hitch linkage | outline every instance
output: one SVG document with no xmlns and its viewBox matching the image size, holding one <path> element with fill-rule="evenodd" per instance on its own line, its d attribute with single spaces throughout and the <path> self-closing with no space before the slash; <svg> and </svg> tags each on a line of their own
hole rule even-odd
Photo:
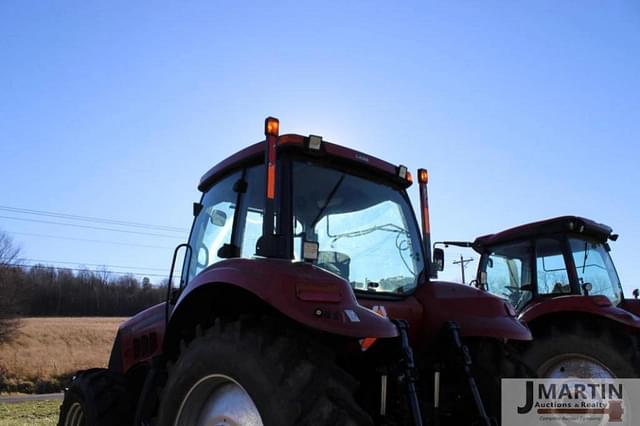
<svg viewBox="0 0 640 426">
<path fill-rule="evenodd" d="M 404 379 L 407 389 L 407 397 L 409 401 L 412 417 L 413 417 L 415 426 L 423 426 L 422 416 L 420 408 L 419 401 L 416 389 L 416 383 L 418 380 L 418 372 L 414 361 L 412 348 L 410 346 L 407 332 L 408 328 L 408 323 L 404 320 L 392 320 L 398 330 L 401 342 L 403 355 L 402 364 L 404 375 Z"/>
<path fill-rule="evenodd" d="M 462 341 L 460 337 L 460 326 L 454 321 L 450 321 L 446 324 L 451 335 L 454 346 L 460 353 L 464 371 L 468 381 L 469 387 L 477 409 L 481 423 L 485 426 L 492 426 L 493 424 L 486 412 L 478 387 L 472 372 L 472 360 L 467 346 Z"/>
</svg>

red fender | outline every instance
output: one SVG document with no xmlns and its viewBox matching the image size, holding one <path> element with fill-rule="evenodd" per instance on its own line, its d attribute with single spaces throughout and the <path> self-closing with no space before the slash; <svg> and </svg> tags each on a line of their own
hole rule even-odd
<svg viewBox="0 0 640 426">
<path fill-rule="evenodd" d="M 248 291 L 293 320 L 311 328 L 334 334 L 359 338 L 364 337 L 384 338 L 397 336 L 397 330 L 394 324 L 358 303 L 350 286 L 344 279 L 308 263 L 271 259 L 249 259 L 235 258 L 219 262 L 193 279 L 179 297 L 173 313 L 178 312 L 182 304 L 194 290 L 203 286 L 214 286 L 220 284 L 236 286 Z"/>
<path fill-rule="evenodd" d="M 624 309 L 632 313 L 637 316 L 640 316 L 640 300 L 636 299 L 624 299 L 622 303 L 619 306 Z"/>
<path fill-rule="evenodd" d="M 521 313 L 520 318 L 525 322 L 529 323 L 542 316 L 555 313 L 566 313 L 570 312 L 579 313 L 584 313 L 604 317 L 624 325 L 639 332 L 640 330 L 640 318 L 627 310 L 612 305 L 608 298 L 600 296 L 566 295 L 550 298 L 539 298 L 530 303 L 526 309 Z"/>
</svg>

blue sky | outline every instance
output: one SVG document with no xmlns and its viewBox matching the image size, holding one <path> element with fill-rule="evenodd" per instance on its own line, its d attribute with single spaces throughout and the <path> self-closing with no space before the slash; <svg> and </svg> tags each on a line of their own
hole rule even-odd
<svg viewBox="0 0 640 426">
<path fill-rule="evenodd" d="M 611 225 L 622 237 L 612 248 L 626 291 L 640 285 L 635 251 L 639 242 L 640 150 L 640 4 L 634 1 L 446 2 L 244 2 L 40 2 L 6 1 L 0 3 L 0 146 L 0 205 L 189 228 L 192 202 L 198 199 L 197 180 L 208 168 L 235 151 L 261 138 L 264 116 L 279 116 L 283 132 L 312 133 L 391 161 L 430 169 L 432 226 L 435 239 L 468 239 L 524 222 L 562 214 L 580 214 Z M 171 233 L 172 238 L 86 229 L 0 218 L 0 226 L 21 244 L 23 258 L 168 269 L 171 247 L 185 239 L 187 234 Z M 147 248 L 23 235 L 34 234 L 165 247 Z M 446 276 L 457 279 L 459 270 L 448 265 Z M 0 216 L 35 217 L 1 212 Z"/>
</svg>

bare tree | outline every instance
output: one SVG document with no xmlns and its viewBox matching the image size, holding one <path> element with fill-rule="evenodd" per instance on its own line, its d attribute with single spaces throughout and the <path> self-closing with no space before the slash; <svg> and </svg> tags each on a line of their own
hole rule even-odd
<svg viewBox="0 0 640 426">
<path fill-rule="evenodd" d="M 13 336 L 19 324 L 18 317 L 20 310 L 19 302 L 20 298 L 19 290 L 20 286 L 18 281 L 22 278 L 19 268 L 16 264 L 20 250 L 6 233 L 0 231 L 0 343 L 7 341 Z"/>
<path fill-rule="evenodd" d="M 11 238 L 7 234 L 0 230 L 0 267 L 13 265 L 13 264 L 17 259 L 20 251 Z"/>
</svg>

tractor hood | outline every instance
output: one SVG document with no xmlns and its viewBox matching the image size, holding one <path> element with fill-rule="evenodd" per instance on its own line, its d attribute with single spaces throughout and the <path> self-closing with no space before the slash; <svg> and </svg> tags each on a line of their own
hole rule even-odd
<svg viewBox="0 0 640 426">
<path fill-rule="evenodd" d="M 447 321 L 455 321 L 460 325 L 462 336 L 473 337 L 489 337 L 501 339 L 526 340 L 531 340 L 531 334 L 528 328 L 520 321 L 516 317 L 515 311 L 509 303 L 495 296 L 472 287 L 456 283 L 440 281 L 431 281 L 430 283 L 420 286 L 414 296 L 421 302 L 424 307 L 426 321 L 433 326 L 437 324 L 445 325 Z"/>
<path fill-rule="evenodd" d="M 510 312 L 508 308 L 509 304 L 502 299 L 496 296 L 471 286 L 465 285 L 459 283 L 443 281 L 432 281 L 433 291 L 433 297 L 446 303 L 459 303 L 473 305 L 473 313 L 484 316 L 515 316 L 514 314 L 509 315 Z"/>
</svg>

